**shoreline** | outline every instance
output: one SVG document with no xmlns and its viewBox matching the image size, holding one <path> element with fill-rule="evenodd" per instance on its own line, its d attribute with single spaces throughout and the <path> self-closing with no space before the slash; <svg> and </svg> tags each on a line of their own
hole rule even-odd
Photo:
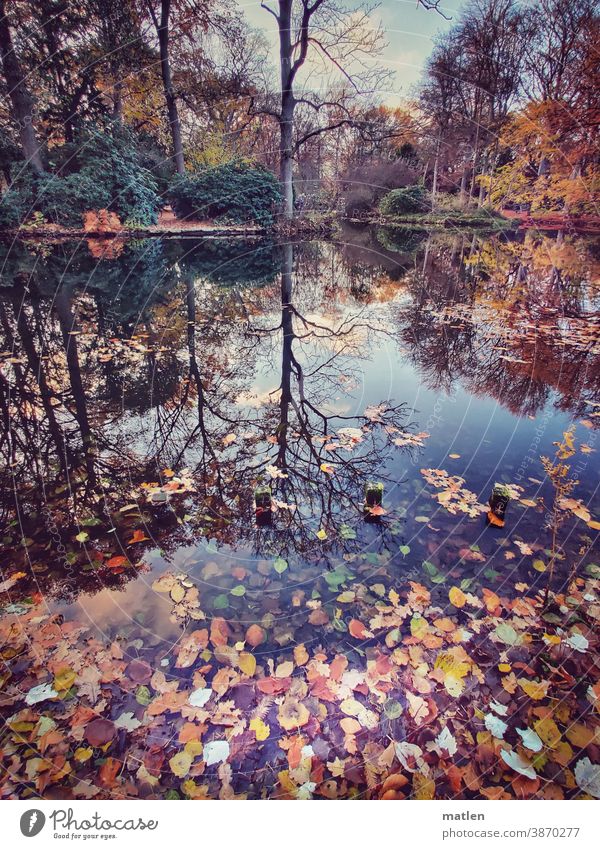
<svg viewBox="0 0 600 849">
<path fill-rule="evenodd" d="M 191 222 L 178 227 L 166 227 L 154 226 L 136 229 L 72 229 L 51 225 L 0 230 L 0 240 L 15 239 L 20 241 L 41 240 L 89 239 L 124 240 L 147 238 L 263 238 L 270 235 L 275 237 L 306 236 L 330 236 L 336 226 L 345 223 L 363 226 L 381 226 L 423 230 L 442 230 L 454 228 L 500 232 L 529 230 L 564 231 L 580 234 L 600 234 L 600 218 L 591 217 L 569 218 L 554 216 L 533 217 L 526 213 L 503 211 L 501 215 L 490 215 L 487 221 L 485 216 L 429 213 L 421 214 L 411 214 L 389 218 L 376 215 L 367 215 L 358 217 L 334 216 L 315 222 L 300 219 L 275 225 L 269 228 L 253 225 L 239 226 Z"/>
</svg>

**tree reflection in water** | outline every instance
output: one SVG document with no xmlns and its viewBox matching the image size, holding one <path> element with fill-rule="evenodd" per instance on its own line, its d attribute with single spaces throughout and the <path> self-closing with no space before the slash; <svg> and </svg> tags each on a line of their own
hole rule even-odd
<svg viewBox="0 0 600 849">
<path fill-rule="evenodd" d="M 0 375 L 2 478 L 6 550 L 24 536 L 21 559 L 35 572 L 38 588 L 65 598 L 124 581 L 136 574 L 135 568 L 106 569 L 106 561 L 116 554 L 139 564 L 146 547 L 126 545 L 132 529 L 143 523 L 148 544 L 172 553 L 203 538 L 255 557 L 271 553 L 324 565 L 353 547 L 353 532 L 339 533 L 342 526 L 352 529 L 361 521 L 364 483 L 371 478 L 396 484 L 392 454 L 409 414 L 402 399 L 382 398 L 366 412 L 358 400 L 363 368 L 374 350 L 397 339 L 427 386 L 448 391 L 460 381 L 472 394 L 495 398 L 517 415 L 535 415 L 553 398 L 557 408 L 581 417 L 599 400 L 598 315 L 594 310 L 595 244 L 536 236 L 510 242 L 465 235 L 359 231 L 346 234 L 342 244 L 269 245 L 190 240 L 97 245 L 11 246 L 3 260 L 4 294 L 0 302 L 3 365 Z M 163 484 L 186 467 L 196 488 L 163 504 L 149 503 L 142 483 Z M 271 526 L 258 528 L 254 519 L 254 489 L 267 481 L 279 506 Z M 378 528 L 359 527 L 360 543 L 384 552 L 389 545 L 393 512 Z M 89 538 L 84 546 L 74 538 L 83 531 Z M 327 540 L 317 545 L 317 531 L 325 531 Z"/>
<path fill-rule="evenodd" d="M 513 726 L 528 727 L 530 698 L 561 704 L 560 724 L 580 723 L 592 687 L 595 565 L 589 562 L 595 522 L 571 523 L 561 542 L 550 615 L 541 617 L 548 530 L 544 485 L 523 473 L 526 498 L 511 506 L 506 530 L 486 528 L 479 502 L 496 478 L 509 484 L 530 443 L 526 417 L 556 412 L 558 421 L 544 424 L 545 448 L 571 417 L 585 416 L 591 462 L 579 464 L 578 517 L 592 516 L 593 438 L 598 419 L 598 316 L 593 243 L 535 236 L 507 242 L 468 235 L 367 231 L 347 233 L 340 244 L 274 245 L 193 240 L 11 246 L 2 262 L 0 382 L 3 571 L 0 604 L 5 771 L 1 793 L 8 796 L 173 798 L 385 795 L 388 779 L 420 798 L 471 798 L 478 787 L 490 798 L 575 796 L 580 792 L 551 752 L 535 764 L 541 779 L 505 781 L 506 763 L 490 771 L 491 745 L 472 748 L 491 698 L 510 705 Z M 423 417 L 408 404 L 430 388 L 441 394 L 459 389 L 473 413 L 424 433 Z M 369 479 L 385 483 L 385 513 L 379 522 L 363 521 L 363 487 Z M 468 513 L 453 512 L 434 484 L 456 472 Z M 269 483 L 277 509 L 269 525 L 254 520 L 254 489 Z M 573 757 L 581 758 L 594 730 L 580 725 Z M 490 397 L 505 406 L 508 426 L 484 408 Z M 390 775 L 410 757 L 416 761 L 408 775 Z M 528 677 L 500 674 L 511 663 Z M 447 469 L 419 469 L 461 460 Z M 464 456 L 450 448 L 462 439 Z M 547 672 L 556 659 L 561 674 Z"/>
</svg>

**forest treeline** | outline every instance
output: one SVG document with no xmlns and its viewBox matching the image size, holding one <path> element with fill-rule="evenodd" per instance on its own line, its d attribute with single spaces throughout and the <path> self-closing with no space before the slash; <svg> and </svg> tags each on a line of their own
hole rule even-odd
<svg viewBox="0 0 600 849">
<path fill-rule="evenodd" d="M 277 0 L 261 3 L 265 26 L 256 30 L 231 0 L 0 0 L 0 227 L 46 223 L 81 227 L 83 212 L 109 209 L 123 225 L 137 227 L 155 223 L 161 208 L 169 202 L 177 216 L 272 224 L 279 213 L 286 218 L 336 209 L 352 216 L 379 211 L 390 218 L 408 213 L 514 209 L 537 213 L 595 214 L 599 183 L 598 131 L 600 78 L 597 47 L 600 36 L 600 17 L 594 0 L 470 0 L 436 39 L 418 88 L 406 93 L 384 62 L 386 39 L 375 8 L 361 2 L 343 5 L 342 0 Z M 420 0 L 421 15 L 445 14 L 436 0 Z M 275 58 L 264 32 L 274 29 L 280 46 Z M 387 106 L 402 94 L 402 107 Z"/>
</svg>

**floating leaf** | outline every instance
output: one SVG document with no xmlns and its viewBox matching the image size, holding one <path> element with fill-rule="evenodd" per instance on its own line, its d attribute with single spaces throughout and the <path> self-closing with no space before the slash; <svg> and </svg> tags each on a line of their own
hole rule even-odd
<svg viewBox="0 0 600 849">
<path fill-rule="evenodd" d="M 274 569 L 278 574 L 282 574 L 284 572 L 288 569 L 288 562 L 284 559 L 280 557 L 277 557 L 273 564 Z"/>
</svg>

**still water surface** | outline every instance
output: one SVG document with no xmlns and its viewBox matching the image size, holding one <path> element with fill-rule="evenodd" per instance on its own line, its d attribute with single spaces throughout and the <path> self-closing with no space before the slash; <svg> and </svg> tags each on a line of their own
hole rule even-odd
<svg viewBox="0 0 600 849">
<path fill-rule="evenodd" d="M 416 579 L 441 597 L 453 583 L 474 591 L 484 585 L 509 598 L 520 581 L 543 587 L 550 537 L 545 521 L 552 495 L 539 460 L 573 423 L 579 450 L 573 462 L 579 482 L 575 495 L 598 520 L 600 377 L 598 242 L 553 234 L 514 238 L 363 230 L 345 232 L 335 241 L 288 245 L 198 240 L 3 245 L 1 257 L 0 349 L 3 563 L 28 575 L 2 599 L 3 609 L 13 613 L 41 594 L 50 609 L 78 619 L 87 618 L 104 638 L 127 637 L 140 651 L 166 658 L 192 617 L 151 585 L 165 571 L 188 575 L 199 589 L 198 616 L 220 615 L 241 625 L 262 621 L 270 635 L 265 652 L 302 642 L 337 643 L 350 655 L 346 631 L 350 608 L 340 611 L 335 596 L 355 579 L 384 588 Z M 562 564 L 557 586 L 571 570 L 597 560 L 597 533 L 570 513 L 561 530 Z M 512 500 L 505 529 L 488 528 L 483 510 L 495 481 L 522 486 L 521 500 Z M 256 525 L 254 489 L 269 482 L 278 507 L 269 526 Z M 365 522 L 363 500 L 365 481 L 384 482 L 383 516 Z M 446 470 L 458 495 L 444 505 L 423 470 Z M 332 624 L 317 630 L 309 621 L 309 599 L 322 598 Z"/>
</svg>

